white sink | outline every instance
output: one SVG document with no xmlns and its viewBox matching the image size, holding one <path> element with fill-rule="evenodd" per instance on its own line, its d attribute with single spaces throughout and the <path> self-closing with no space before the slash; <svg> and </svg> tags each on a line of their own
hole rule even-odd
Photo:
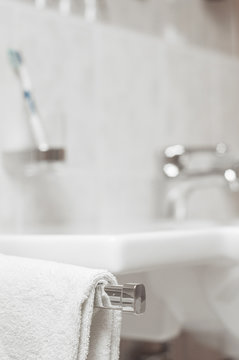
<svg viewBox="0 0 239 360">
<path fill-rule="evenodd" d="M 150 232 L 127 233 L 117 234 L 94 235 L 84 234 L 79 235 L 65 234 L 61 235 L 45 234 L 37 235 L 33 234 L 23 235 L 0 235 L 0 251 L 7 254 L 37 258 L 56 261 L 78 265 L 99 268 L 106 268 L 116 274 L 139 272 L 146 272 L 167 265 L 181 265 L 220 264 L 239 260 L 239 241 L 236 240 L 239 236 L 239 228 L 235 227 L 210 227 L 203 229 L 198 228 L 194 229 L 182 227 L 178 229 L 166 229 Z"/>
<path fill-rule="evenodd" d="M 107 268 L 118 276 L 120 282 L 144 282 L 147 290 L 147 310 L 145 316 L 137 318 L 125 315 L 123 332 L 125 336 L 159 341 L 170 339 L 184 329 L 188 329 L 201 333 L 212 333 L 225 332 L 228 336 L 232 335 L 239 339 L 239 314 L 237 310 L 239 305 L 239 247 L 239 227 L 214 225 L 210 226 L 203 224 L 195 226 L 165 226 L 152 231 L 94 235 L 74 235 L 70 234 L 56 235 L 0 235 L 0 252 L 11 255 L 39 258 L 97 268 Z"/>
</svg>

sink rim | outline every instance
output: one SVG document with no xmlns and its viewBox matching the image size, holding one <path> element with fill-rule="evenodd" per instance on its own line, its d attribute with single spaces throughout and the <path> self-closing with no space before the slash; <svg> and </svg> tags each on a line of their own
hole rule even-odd
<svg viewBox="0 0 239 360">
<path fill-rule="evenodd" d="M 106 268 L 116 274 L 140 272 L 145 272 L 165 266 L 181 265 L 216 264 L 239 261 L 239 226 L 216 226 L 203 229 L 193 229 L 163 230 L 151 232 L 128 233 L 111 235 L 106 235 L 72 234 L 68 235 L 48 234 L 0 234 L 0 252 L 9 255 L 38 258 L 48 260 L 69 263 L 75 265 L 102 268 Z"/>
</svg>

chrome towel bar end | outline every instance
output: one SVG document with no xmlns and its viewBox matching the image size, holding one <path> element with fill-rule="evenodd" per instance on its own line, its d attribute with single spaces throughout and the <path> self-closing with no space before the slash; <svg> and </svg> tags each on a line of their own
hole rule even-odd
<svg viewBox="0 0 239 360">
<path fill-rule="evenodd" d="M 131 313 L 136 315 L 143 314 L 146 308 L 146 295 L 145 286 L 142 284 L 132 283 L 128 283 L 123 285 L 108 286 L 108 285 L 103 288 L 104 292 L 108 295 L 107 299 L 102 298 L 101 302 L 96 304 L 96 307 L 104 309 L 122 310 L 125 313 Z M 97 291 L 102 291 L 102 284 L 97 285 Z"/>
</svg>

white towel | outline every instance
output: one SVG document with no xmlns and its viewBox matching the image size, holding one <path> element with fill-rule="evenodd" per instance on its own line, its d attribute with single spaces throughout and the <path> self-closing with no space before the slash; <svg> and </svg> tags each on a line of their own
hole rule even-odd
<svg viewBox="0 0 239 360">
<path fill-rule="evenodd" d="M 0 360 L 7 360 L 96 360 L 115 360 L 119 358 L 119 346 L 121 315 L 119 311 L 112 310 L 96 309 L 94 305 L 95 286 L 99 282 L 116 284 L 116 280 L 108 271 L 90 269 L 58 263 L 0 255 Z"/>
</svg>

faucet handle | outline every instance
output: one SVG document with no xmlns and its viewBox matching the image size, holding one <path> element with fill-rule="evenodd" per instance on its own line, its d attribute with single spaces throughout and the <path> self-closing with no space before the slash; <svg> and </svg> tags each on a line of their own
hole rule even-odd
<svg viewBox="0 0 239 360">
<path fill-rule="evenodd" d="M 191 147 L 186 147 L 183 145 L 179 144 L 167 147 L 164 151 L 164 158 L 163 171 L 165 175 L 169 178 L 175 178 L 182 174 L 189 176 L 206 175 L 217 172 L 219 168 L 214 165 L 210 164 L 205 171 L 205 166 L 202 170 L 200 166 L 198 170 L 195 166 L 191 170 L 189 164 L 193 157 L 200 156 L 206 154 L 217 158 L 223 156 L 227 153 L 228 149 L 227 145 L 223 143 L 218 143 L 215 147 L 211 146 Z"/>
</svg>

